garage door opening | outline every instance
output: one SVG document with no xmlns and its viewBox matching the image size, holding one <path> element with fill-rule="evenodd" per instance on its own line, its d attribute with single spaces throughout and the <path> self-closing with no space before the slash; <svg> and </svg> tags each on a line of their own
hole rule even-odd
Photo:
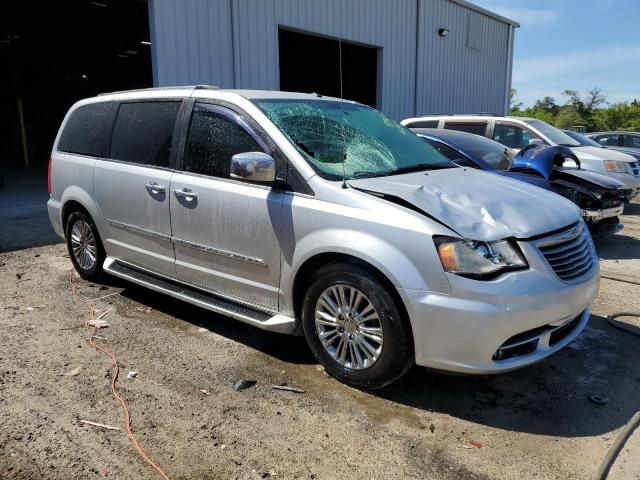
<svg viewBox="0 0 640 480">
<path fill-rule="evenodd" d="M 148 11 L 147 2 L 138 0 L 69 0 L 54 2 L 8 2 L 0 19 L 0 60 L 3 70 L 0 80 L 0 129 L 3 133 L 0 145 L 0 171 L 27 164 L 40 170 L 46 166 L 57 130 L 68 108 L 77 100 L 103 92 L 152 86 L 152 75 Z"/>
<path fill-rule="evenodd" d="M 377 107 L 378 48 L 342 41 L 342 51 L 340 55 L 340 44 L 338 40 L 306 34 L 279 28 L 279 49 L 280 89 L 284 91 L 312 92 L 329 96 L 340 97 L 340 56 L 342 57 L 342 80 L 343 98 L 357 101 L 373 107 Z"/>
</svg>

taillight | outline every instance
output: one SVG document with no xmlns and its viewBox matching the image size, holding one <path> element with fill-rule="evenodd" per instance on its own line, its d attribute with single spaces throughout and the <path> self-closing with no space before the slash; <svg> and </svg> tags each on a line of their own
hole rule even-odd
<svg viewBox="0 0 640 480">
<path fill-rule="evenodd" d="M 50 157 L 48 165 L 47 185 L 48 194 L 51 195 L 52 188 L 51 187 L 51 174 L 52 162 L 52 158 Z"/>
</svg>

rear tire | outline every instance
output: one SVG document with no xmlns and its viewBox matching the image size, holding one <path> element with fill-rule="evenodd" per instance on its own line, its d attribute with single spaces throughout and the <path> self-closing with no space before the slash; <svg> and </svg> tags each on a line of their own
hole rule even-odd
<svg viewBox="0 0 640 480">
<path fill-rule="evenodd" d="M 103 267 L 106 255 L 95 224 L 89 215 L 83 211 L 74 211 L 68 217 L 65 231 L 68 250 L 71 260 L 76 270 L 83 279 L 94 282 L 98 282 L 104 276 Z"/>
<path fill-rule="evenodd" d="M 305 336 L 312 352 L 328 374 L 342 382 L 355 387 L 369 389 L 379 389 L 391 384 L 405 374 L 414 363 L 414 356 L 411 332 L 408 321 L 402 313 L 391 294 L 381 284 L 375 276 L 365 269 L 349 264 L 333 263 L 320 268 L 313 276 L 303 301 L 302 312 L 302 324 Z"/>
</svg>

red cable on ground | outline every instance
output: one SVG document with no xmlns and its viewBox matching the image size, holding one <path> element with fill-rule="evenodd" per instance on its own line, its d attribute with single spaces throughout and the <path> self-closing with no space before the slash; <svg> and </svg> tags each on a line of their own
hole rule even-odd
<svg viewBox="0 0 640 480">
<path fill-rule="evenodd" d="M 113 372 L 112 374 L 111 387 L 113 395 L 120 403 L 125 413 L 127 434 L 137 452 L 147 464 L 153 468 L 164 480 L 170 480 L 167 474 L 163 471 L 161 467 L 151 460 L 142 447 L 133 432 L 131 426 L 131 415 L 127 404 L 117 391 L 116 384 L 119 373 L 119 367 L 117 359 L 113 353 L 107 349 L 96 344 L 94 340 L 98 327 L 94 326 L 91 336 L 88 342 L 92 347 L 106 354 L 111 359 Z M 74 270 L 70 269 L 68 277 L 68 282 L 73 298 L 78 300 L 90 309 L 91 320 L 96 320 L 95 311 L 93 304 L 78 293 L 74 278 Z"/>
</svg>

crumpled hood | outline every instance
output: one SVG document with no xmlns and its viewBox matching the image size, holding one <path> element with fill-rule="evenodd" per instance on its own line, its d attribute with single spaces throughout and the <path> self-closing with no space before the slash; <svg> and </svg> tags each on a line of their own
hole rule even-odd
<svg viewBox="0 0 640 480">
<path fill-rule="evenodd" d="M 625 185 L 617 180 L 608 176 L 595 172 L 587 170 L 579 169 L 562 168 L 557 171 L 563 173 L 563 175 L 575 177 L 582 180 L 590 182 L 603 188 L 612 189 L 624 189 Z"/>
<path fill-rule="evenodd" d="M 447 169 L 393 176 L 350 180 L 348 184 L 357 189 L 399 198 L 403 201 L 408 202 L 450 228 L 463 237 L 474 240 L 491 241 L 510 237 L 525 238 L 563 228 L 580 220 L 581 213 L 578 207 L 561 196 L 531 185 L 490 173 L 467 168 L 451 168 Z"/>
<path fill-rule="evenodd" d="M 624 162 L 634 162 L 637 160 L 632 156 L 622 152 L 606 148 L 606 149 L 590 146 L 582 146 L 578 147 L 571 147 L 571 148 L 579 159 L 592 160 L 612 160 Z"/>
</svg>

